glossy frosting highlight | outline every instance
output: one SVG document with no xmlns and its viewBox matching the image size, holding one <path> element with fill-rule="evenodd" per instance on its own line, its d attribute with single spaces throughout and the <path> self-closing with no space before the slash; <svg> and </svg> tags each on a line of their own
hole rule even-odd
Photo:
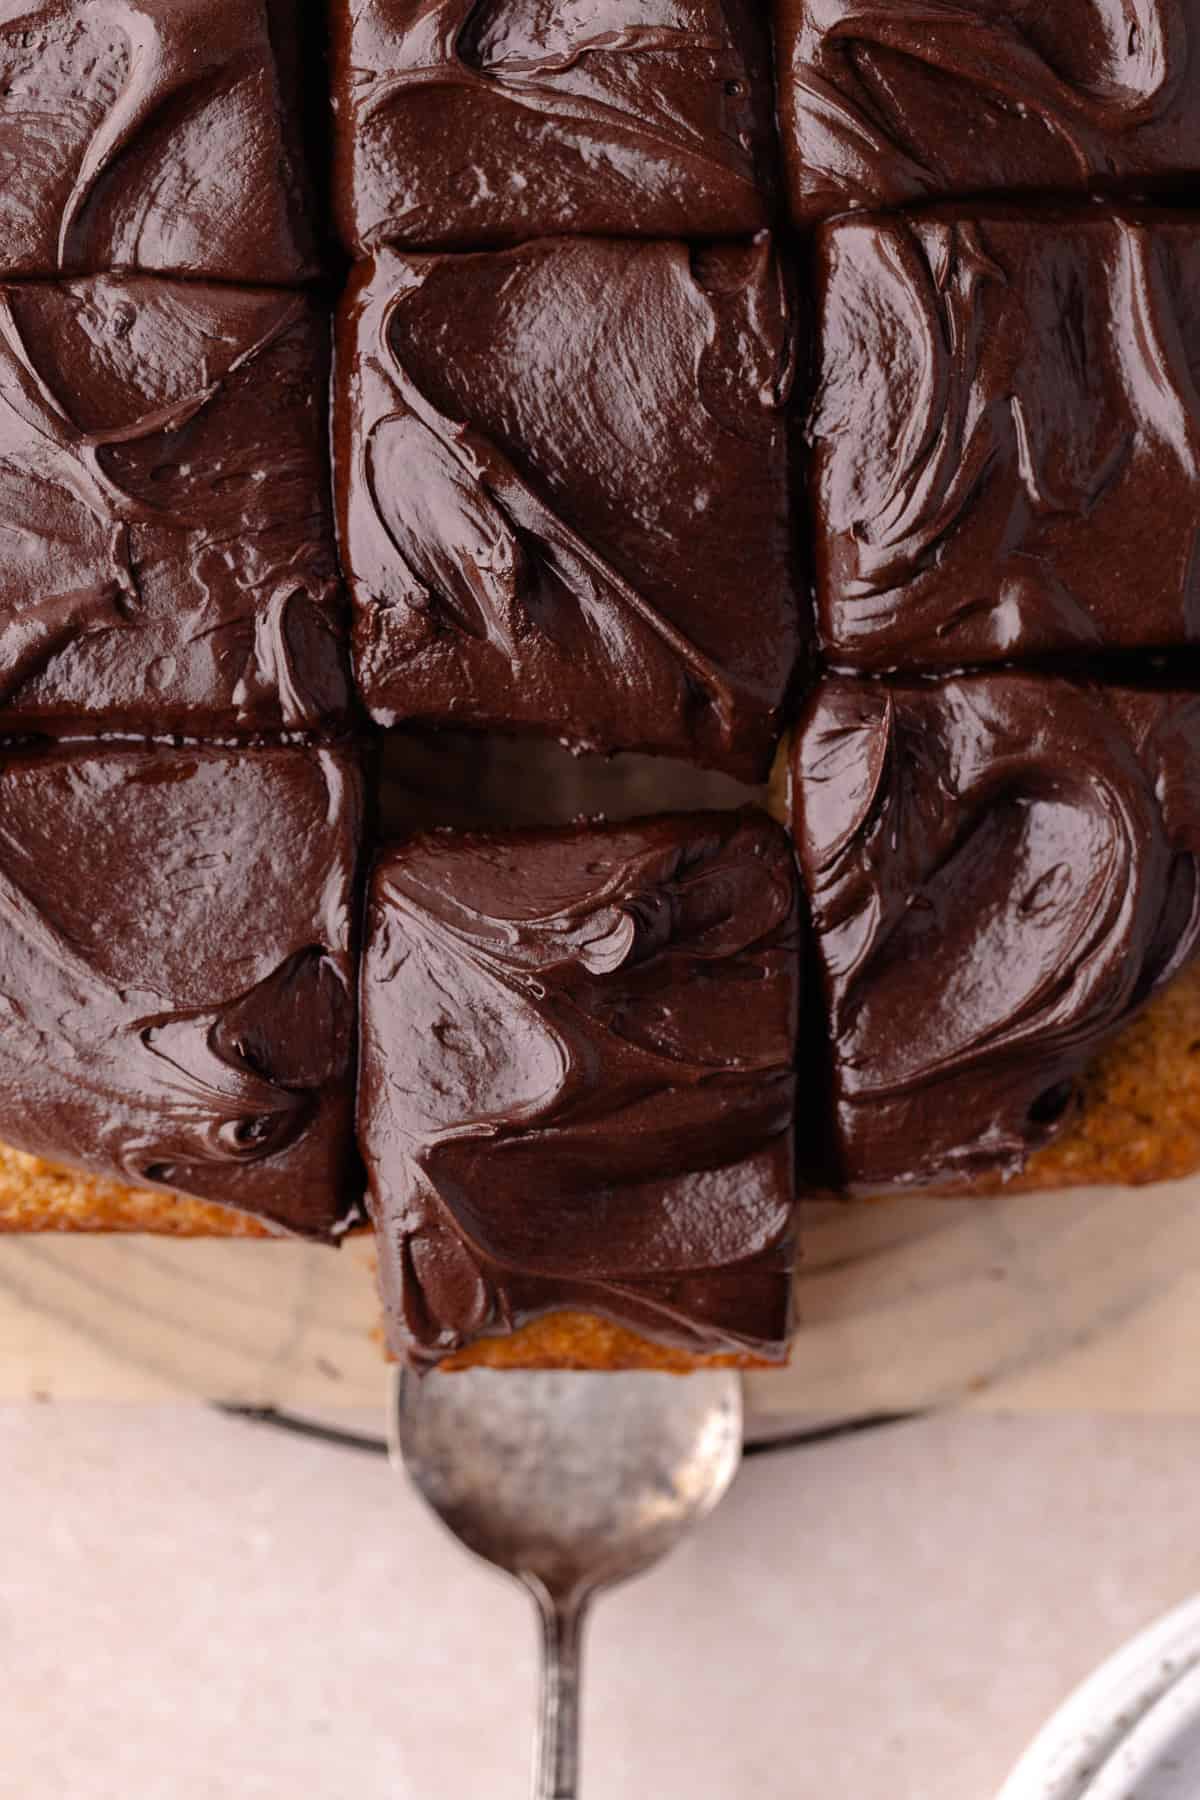
<svg viewBox="0 0 1200 1800">
<path fill-rule="evenodd" d="M 165 1188 L 251 1212 L 299 1234 L 329 1236 L 356 1214 L 359 1179 L 353 1145 L 355 888 L 362 810 L 361 776 L 351 752 L 284 750 L 77 749 L 0 755 L 0 1138 L 21 1149 L 141 1187 Z"/>
<path fill-rule="evenodd" d="M 102 276 L 66 284 L 0 285 L 0 728 L 127 729 L 159 734 L 295 729 L 344 720 L 350 700 L 348 657 L 329 501 L 325 431 L 329 325 L 320 308 L 300 294 Z"/>
<path fill-rule="evenodd" d="M 752 780 L 765 774 L 802 638 L 791 541 L 786 403 L 792 382 L 794 329 L 782 277 L 766 241 L 691 252 L 685 244 L 556 239 L 494 254 L 458 257 L 381 255 L 354 284 L 338 322 L 335 464 L 341 548 L 352 594 L 357 682 L 374 719 L 537 731 L 591 748 L 633 748 L 680 755 Z"/>
<path fill-rule="evenodd" d="M 780 116 L 793 217 L 805 224 L 854 208 L 902 205 L 929 198 L 1034 190 L 1082 194 L 1094 189 L 1159 186 L 1182 192 L 1200 173 L 1200 0 L 775 0 Z"/>
<path fill-rule="evenodd" d="M 1200 220 L 1182 213 L 1085 211 L 1035 215 L 997 208 L 969 216 L 942 209 L 907 216 L 857 215 L 823 228 L 818 246 L 819 381 L 809 429 L 819 632 L 832 662 L 871 670 L 950 666 L 1069 650 L 1143 650 L 1195 642 L 1200 633 Z"/>
<path fill-rule="evenodd" d="M 55 276 L 125 270 L 254 283 L 293 283 L 317 273 L 311 199 L 301 143 L 298 37 L 307 0 L 0 0 L 0 276 Z"/>
<path fill-rule="evenodd" d="M 580 1306 L 696 1351 L 743 1349 L 780 1354 L 788 1326 L 792 1244 L 794 1066 L 799 981 L 797 879 L 786 836 L 762 814 L 733 811 L 506 835 L 423 836 L 381 856 L 372 878 L 365 949 L 359 1119 L 394 1345 L 424 1360 L 551 1310 Z"/>
<path fill-rule="evenodd" d="M 727 235 L 754 232 L 769 222 L 773 184 L 774 110 L 766 23 L 757 0 L 590 0 L 586 7 L 553 0 L 336 0 L 332 17 L 336 168 L 335 203 L 345 242 L 362 254 L 394 242 L 411 246 L 476 248 L 557 233 L 641 233 L 648 236 Z"/>
<path fill-rule="evenodd" d="M 834 1163 L 839 1180 L 859 1190 L 995 1179 L 1014 1173 L 1071 1113 L 1073 1084 L 1095 1052 L 1200 946 L 1200 697 L 1167 688 L 1098 685 L 1006 672 L 911 685 L 828 678 L 813 697 L 797 731 L 792 769 L 796 835 L 825 982 L 832 1050 Z"/>
</svg>

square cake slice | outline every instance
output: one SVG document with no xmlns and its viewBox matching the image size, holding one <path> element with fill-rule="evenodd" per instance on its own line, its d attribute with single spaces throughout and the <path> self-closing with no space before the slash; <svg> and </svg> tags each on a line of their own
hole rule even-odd
<svg viewBox="0 0 1200 1800">
<path fill-rule="evenodd" d="M 371 878 L 363 974 L 359 1125 L 394 1346 L 425 1361 L 562 1308 L 592 1313 L 693 1351 L 782 1355 L 788 1332 L 793 1246 L 793 1115 L 799 978 L 798 882 L 786 834 L 762 813 L 741 812 L 664 816 L 620 826 L 589 825 L 536 832 L 422 836 L 381 854 Z"/>
<path fill-rule="evenodd" d="M 1200 943 L 1200 695 L 1164 686 L 1110 686 L 1007 671 L 910 684 L 830 678 L 813 695 L 796 734 L 791 782 L 796 837 L 826 989 L 833 1095 L 833 1167 L 844 1186 L 869 1192 L 894 1186 L 951 1186 L 1009 1178 L 1071 1118 L 1078 1081 L 1090 1059 L 1147 999 L 1193 958 Z"/>
<path fill-rule="evenodd" d="M 362 1186 L 354 1146 L 356 872 L 361 843 L 362 787 L 357 757 L 351 751 L 79 748 L 0 752 L 0 1140 L 21 1150 L 141 1188 L 165 1189 L 252 1213 L 295 1233 L 328 1238 L 356 1214 Z"/>
<path fill-rule="evenodd" d="M 319 272 L 301 123 L 300 34 L 308 27 L 309 0 L 11 0 L 0 16 L 0 276 L 42 277 L 124 270 L 251 283 L 295 283 Z"/>
<path fill-rule="evenodd" d="M 334 435 L 340 541 L 352 595 L 357 682 L 373 719 L 537 732 L 589 748 L 646 750 L 688 758 L 753 780 L 766 773 L 803 636 L 791 539 L 787 418 L 795 339 L 785 284 L 767 240 L 695 250 L 682 243 L 558 238 L 470 257 L 383 254 L 360 275 L 339 316 Z"/>
<path fill-rule="evenodd" d="M 928 198 L 1039 190 L 1080 194 L 1122 184 L 1180 189 L 1200 176 L 1200 0 L 895 0 L 773 0 L 777 31 L 780 117 L 793 218 L 803 225 L 857 207 L 883 207 Z"/>
<path fill-rule="evenodd" d="M 391 243 L 415 247 L 482 248 L 556 233 L 718 236 L 752 233 L 770 222 L 773 195 L 774 107 L 767 23 L 759 0 L 525 0 L 334 0 L 335 202 L 345 243 L 362 255 Z"/>
<path fill-rule="evenodd" d="M 818 238 L 818 385 L 810 428 L 819 635 L 833 663 L 871 670 L 949 667 L 1063 651 L 1150 650 L 1200 641 L 1200 216 L 1164 211 L 1119 212 L 1093 207 L 1079 212 L 1028 214 L 998 208 L 973 214 L 857 215 L 824 227 Z"/>
<path fill-rule="evenodd" d="M 0 286 L 0 729 L 207 734 L 305 728 L 344 721 L 352 696 L 329 497 L 326 435 L 329 329 L 326 314 L 305 295 L 111 275 L 52 285 L 14 283 Z"/>
</svg>

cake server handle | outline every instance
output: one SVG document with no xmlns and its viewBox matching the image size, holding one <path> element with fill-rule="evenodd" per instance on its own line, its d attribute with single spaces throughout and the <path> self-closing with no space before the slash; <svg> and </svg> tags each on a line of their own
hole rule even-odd
<svg viewBox="0 0 1200 1800">
<path fill-rule="evenodd" d="M 588 1600 L 587 1592 L 558 1597 L 535 1578 L 525 1574 L 523 1579 L 537 1602 L 542 1628 L 540 1711 L 536 1738 L 533 1800 L 577 1800 L 579 1773 L 579 1697 L 583 1630 Z"/>
</svg>

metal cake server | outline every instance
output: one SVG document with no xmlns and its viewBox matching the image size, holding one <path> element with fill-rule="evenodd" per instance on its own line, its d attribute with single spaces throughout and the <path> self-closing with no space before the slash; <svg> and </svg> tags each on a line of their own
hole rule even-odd
<svg viewBox="0 0 1200 1800">
<path fill-rule="evenodd" d="M 500 1372 L 481 1369 L 420 1377 L 404 1370 L 396 1378 L 391 1454 L 446 1525 L 473 1552 L 511 1574 L 533 1594 L 541 1616 L 543 1641 L 542 1695 L 535 1761 L 534 1800 L 573 1800 L 577 1794 L 580 1660 L 586 1608 L 595 1592 L 645 1570 L 720 1502 L 737 1472 L 742 1452 L 743 1414 L 740 1379 L 730 1371 L 701 1372 L 684 1377 L 650 1373 Z"/>
</svg>

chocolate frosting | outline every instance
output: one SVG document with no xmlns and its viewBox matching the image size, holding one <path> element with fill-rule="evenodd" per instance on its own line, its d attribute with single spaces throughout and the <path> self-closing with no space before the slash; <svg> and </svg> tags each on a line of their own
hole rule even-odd
<svg viewBox="0 0 1200 1800">
<path fill-rule="evenodd" d="M 652 237 L 753 233 L 768 222 L 775 123 L 769 51 L 760 0 L 593 0 L 585 7 L 533 0 L 338 0 L 333 25 L 337 165 L 335 204 L 346 243 L 367 254 L 388 243 L 473 248 L 556 233 L 641 233 Z"/>
<path fill-rule="evenodd" d="M 898 205 L 929 197 L 1037 190 L 1080 193 L 1121 183 L 1179 185 L 1200 173 L 1200 0 L 774 0 L 778 42 L 780 115 L 793 216 L 804 224 L 854 207 Z"/>
<path fill-rule="evenodd" d="M 291 283 L 317 272 L 309 191 L 299 139 L 296 39 L 307 0 L 8 0 L 0 9 L 0 275 L 41 277 L 129 270 L 246 282 Z"/>
<path fill-rule="evenodd" d="M 558 1307 L 582 1306 L 695 1350 L 746 1349 L 778 1355 L 787 1334 L 793 1225 L 793 1069 L 799 986 L 797 883 L 786 836 L 765 816 L 748 811 L 662 817 L 611 829 L 589 826 L 530 833 L 422 836 L 380 858 L 372 880 L 365 951 L 359 1117 L 394 1345 L 426 1358 Z"/>
<path fill-rule="evenodd" d="M 16 284 L 0 287 L 0 727 L 205 732 L 293 729 L 342 720 L 349 706 L 349 678 L 327 485 L 324 389 L 328 366 L 327 323 L 320 309 L 299 294 L 100 276 L 63 285 Z"/>
<path fill-rule="evenodd" d="M 0 1137 L 19 1148 L 139 1186 L 162 1187 L 253 1212 L 291 1231 L 322 1237 L 336 1232 L 356 1213 L 359 1176 L 353 1146 L 355 872 L 361 834 L 362 793 L 358 761 L 347 751 L 103 749 L 0 756 Z"/>
<path fill-rule="evenodd" d="M 914 685 L 827 680 L 813 698 L 797 732 L 793 770 L 796 833 L 825 980 L 832 1047 L 835 1159 L 840 1180 L 859 1189 L 1008 1176 L 1070 1116 L 1073 1084 L 1095 1052 L 1200 946 L 1200 697 L 1167 689 L 1091 685 L 1045 676 L 1003 673 Z"/>
<path fill-rule="evenodd" d="M 335 462 L 342 553 L 352 591 L 357 681 L 374 720 L 387 726 L 406 719 L 544 732 L 587 747 L 645 749 L 678 755 L 752 779 L 765 773 L 801 637 L 790 540 L 786 403 L 792 377 L 793 327 L 780 273 L 766 241 L 691 252 L 684 244 L 557 239 L 490 255 L 420 258 L 385 252 L 359 276 L 339 320 Z"/>
<path fill-rule="evenodd" d="M 819 387 L 810 427 L 820 636 L 833 662 L 875 670 L 957 665 L 1066 649 L 1152 649 L 1200 638 L 1200 389 L 1200 220 L 1177 213 L 1089 211 L 1035 216 L 995 210 L 976 215 L 860 216 L 824 228 L 818 250 L 820 324 Z"/>
</svg>

